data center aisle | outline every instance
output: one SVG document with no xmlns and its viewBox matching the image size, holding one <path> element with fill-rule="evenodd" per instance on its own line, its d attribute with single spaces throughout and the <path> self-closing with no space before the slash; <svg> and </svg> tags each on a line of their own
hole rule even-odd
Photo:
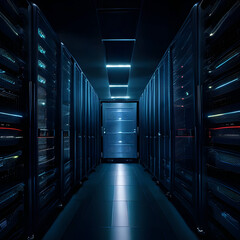
<svg viewBox="0 0 240 240">
<path fill-rule="evenodd" d="M 44 237 L 44 240 L 62 239 L 101 240 L 150 240 L 176 239 L 193 240 L 198 238 L 194 234 L 188 227 L 176 210 L 163 194 L 157 185 L 151 180 L 151 176 L 145 172 L 142 166 L 138 164 L 101 164 L 97 169 L 95 173 L 91 174 L 88 181 L 84 183 L 83 187 L 76 193 L 54 223 L 48 232 Z"/>
</svg>

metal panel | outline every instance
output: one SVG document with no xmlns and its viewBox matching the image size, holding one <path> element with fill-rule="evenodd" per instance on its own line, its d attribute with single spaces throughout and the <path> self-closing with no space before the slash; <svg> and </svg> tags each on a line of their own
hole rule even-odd
<svg viewBox="0 0 240 240">
<path fill-rule="evenodd" d="M 137 111 L 137 103 L 103 103 L 103 158 L 137 158 L 137 115 L 136 117 Z"/>
</svg>

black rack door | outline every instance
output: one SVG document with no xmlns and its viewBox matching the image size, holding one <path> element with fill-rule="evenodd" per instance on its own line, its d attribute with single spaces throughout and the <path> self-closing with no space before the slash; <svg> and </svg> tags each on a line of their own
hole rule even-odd
<svg viewBox="0 0 240 240">
<path fill-rule="evenodd" d="M 208 228 L 211 236 L 218 239 L 239 239 L 240 233 L 240 129 L 240 102 L 239 98 L 240 84 L 240 2 L 236 0 L 224 0 L 222 1 L 204 1 L 202 5 L 203 28 L 204 30 L 204 44 L 205 48 L 204 61 L 205 79 L 204 83 L 205 121 L 205 131 L 206 135 L 205 144 L 207 176 L 206 175 L 207 191 L 207 196 Z"/>
<path fill-rule="evenodd" d="M 71 189 L 73 188 L 74 182 L 75 161 L 74 160 L 74 114 L 73 104 L 74 68 L 74 63 L 73 59 L 65 47 L 62 44 L 61 49 L 61 106 L 60 104 L 61 110 L 61 142 L 62 140 L 61 149 L 61 161 L 62 167 L 61 165 L 62 170 L 61 181 L 61 200 L 64 201 L 69 194 Z"/>
<path fill-rule="evenodd" d="M 196 214 L 196 194 L 198 188 L 195 175 L 197 170 L 196 165 L 198 161 L 196 142 L 197 137 L 196 130 L 198 126 L 196 118 L 197 109 L 196 108 L 196 92 L 197 70 L 197 60 L 196 56 L 197 46 L 196 34 L 197 24 L 196 18 L 197 16 L 197 5 L 195 5 L 189 15 L 180 31 L 175 39 L 172 49 L 173 81 L 173 112 L 174 116 L 173 119 L 174 135 L 173 133 L 174 141 L 174 178 L 173 180 L 174 194 L 192 217 L 195 218 Z"/>
<path fill-rule="evenodd" d="M 27 4 L 19 6 L 9 1 L 3 0 L 0 3 L 0 239 L 14 239 L 23 235 L 25 226 L 24 224 L 29 212 L 27 198 L 27 188 L 28 166 L 28 131 L 27 127 L 28 123 L 27 119 L 28 117 L 27 109 L 28 105 L 28 87 L 26 50 L 27 26 L 27 16 L 25 16 L 28 6 Z"/>
<path fill-rule="evenodd" d="M 34 213 L 35 230 L 37 231 L 42 227 L 48 226 L 47 225 L 49 218 L 58 205 L 59 199 L 60 186 L 59 181 L 59 161 L 56 148 L 57 144 L 56 133 L 58 128 L 56 119 L 57 115 L 57 71 L 58 63 L 57 59 L 60 46 L 53 31 L 44 17 L 36 5 L 32 5 L 32 60 L 32 67 L 33 95 L 34 111 L 32 115 L 33 126 L 32 131 L 33 132 L 32 141 L 35 145 L 32 150 L 33 150 L 32 155 L 34 163 L 34 186 L 33 190 L 34 194 L 34 202 L 35 206 Z"/>
</svg>

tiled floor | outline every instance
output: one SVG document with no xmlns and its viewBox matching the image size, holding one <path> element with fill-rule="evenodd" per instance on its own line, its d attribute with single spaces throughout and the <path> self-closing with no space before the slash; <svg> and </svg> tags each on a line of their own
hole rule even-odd
<svg viewBox="0 0 240 240">
<path fill-rule="evenodd" d="M 158 240 L 170 239 L 193 240 L 197 238 L 191 231 L 173 206 L 166 198 L 159 188 L 151 179 L 150 175 L 145 172 L 141 165 L 137 164 L 101 164 L 97 169 L 97 171 L 90 176 L 88 181 L 84 183 L 83 187 L 76 193 L 61 213 L 48 232 L 45 236 L 43 240 L 52 240 L 56 239 L 69 240 L 73 240 L 77 239 L 82 240 Z"/>
</svg>

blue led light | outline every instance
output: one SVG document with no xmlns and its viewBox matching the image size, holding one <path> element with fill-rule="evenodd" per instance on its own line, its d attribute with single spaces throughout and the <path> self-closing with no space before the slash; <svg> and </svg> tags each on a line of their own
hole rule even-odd
<svg viewBox="0 0 240 240">
<path fill-rule="evenodd" d="M 0 74 L 2 74 L 6 73 L 4 70 L 0 69 Z"/>
<path fill-rule="evenodd" d="M 38 29 L 38 35 L 43 39 L 47 38 L 46 37 L 42 30 L 39 28 Z"/>
<path fill-rule="evenodd" d="M 39 75 L 38 76 L 38 82 L 43 83 L 41 84 L 46 84 L 46 79 Z"/>
<path fill-rule="evenodd" d="M 235 111 L 229 112 L 216 114 L 212 115 L 209 115 L 208 118 L 219 117 L 221 116 L 233 114 L 240 113 L 240 110 Z"/>
<path fill-rule="evenodd" d="M 239 81 L 239 78 L 235 78 L 237 79 L 234 79 L 230 81 L 215 88 L 216 90 L 228 85 L 232 83 L 237 81 L 238 79 Z"/>
<path fill-rule="evenodd" d="M 7 113 L 3 112 L 0 112 L 1 115 L 3 115 L 15 117 L 22 118 L 23 116 L 22 115 L 14 114 Z"/>
<path fill-rule="evenodd" d="M 40 53 L 45 54 L 46 52 L 46 50 L 42 47 L 39 45 L 38 44 L 38 49 Z"/>
<path fill-rule="evenodd" d="M 232 59 L 240 53 L 237 53 L 235 54 L 234 55 L 230 57 L 226 60 L 217 66 L 216 69 L 217 69 Z"/>
<path fill-rule="evenodd" d="M 38 66 L 41 68 L 46 69 L 46 66 L 42 61 L 38 60 Z"/>
</svg>

